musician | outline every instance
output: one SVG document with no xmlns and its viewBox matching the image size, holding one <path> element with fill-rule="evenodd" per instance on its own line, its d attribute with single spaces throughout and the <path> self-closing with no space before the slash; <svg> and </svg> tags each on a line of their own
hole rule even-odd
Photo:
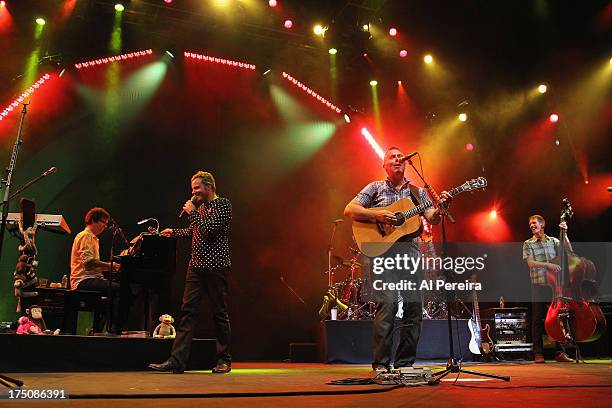
<svg viewBox="0 0 612 408">
<path fill-rule="evenodd" d="M 192 253 L 186 276 L 181 315 L 170 358 L 161 364 L 149 364 L 150 368 L 161 372 L 183 373 L 187 363 L 202 297 L 205 292 L 209 297 L 216 334 L 217 363 L 211 372 L 216 373 L 227 373 L 231 371 L 230 337 L 231 333 L 226 301 L 228 288 L 227 277 L 230 270 L 229 235 L 230 222 L 232 217 L 231 201 L 216 194 L 216 184 L 213 176 L 210 172 L 199 171 L 191 177 L 191 187 L 193 198 L 184 204 L 183 211 L 188 215 L 189 227 L 184 229 L 166 229 L 161 232 L 163 236 L 192 237 Z"/>
<path fill-rule="evenodd" d="M 402 159 L 404 155 L 398 147 L 391 147 L 386 151 L 383 161 L 383 167 L 387 174 L 387 179 L 370 183 L 347 205 L 344 211 L 345 215 L 355 220 L 388 223 L 395 221 L 395 214 L 389 211 L 376 208 L 390 205 L 403 198 L 413 199 L 413 191 L 418 195 L 417 202 L 422 202 L 428 199 L 426 191 L 410 184 L 404 174 L 406 165 Z M 373 369 L 378 372 L 387 370 L 390 366 L 394 320 L 398 306 L 398 293 L 393 291 L 376 291 L 377 308 L 373 326 Z M 421 328 L 422 312 L 420 299 L 404 299 L 402 325 L 400 332 L 400 339 L 394 362 L 394 368 L 411 367 L 416 358 L 416 350 Z M 439 208 L 426 210 L 424 215 L 429 222 L 437 225 L 440 221 Z M 408 242 L 410 256 L 419 257 L 418 244 L 416 238 Z M 450 196 L 445 190 L 441 196 L 444 206 L 450 201 Z"/>
<path fill-rule="evenodd" d="M 552 296 L 551 290 L 546 278 L 547 273 L 559 274 L 561 267 L 549 261 L 559 255 L 560 241 L 555 237 L 551 237 L 545 234 L 545 221 L 542 216 L 536 214 L 528 218 L 529 226 L 533 234 L 532 238 L 525 241 L 523 245 L 523 257 L 529 268 L 532 287 L 532 322 L 532 335 L 534 358 L 535 363 L 544 363 L 543 350 L 544 317 L 547 312 L 548 305 Z M 562 343 L 556 342 L 555 362 L 569 362 L 573 361 L 566 353 Z M 571 252 L 571 245 L 566 233 L 564 247 Z M 567 231 L 567 224 L 563 221 L 558 226 Z"/>
<path fill-rule="evenodd" d="M 71 252 L 70 286 L 72 290 L 87 290 L 103 292 L 107 296 L 112 296 L 112 323 L 108 333 L 112 335 L 120 335 L 124 316 L 120 312 L 120 285 L 114 282 L 109 285 L 109 281 L 103 276 L 103 271 L 109 271 L 111 264 L 100 260 L 98 235 L 106 229 L 110 220 L 110 214 L 105 209 L 96 207 L 89 210 L 85 216 L 85 228 L 75 236 Z M 117 272 L 120 268 L 120 264 L 113 262 L 113 269 Z"/>
</svg>

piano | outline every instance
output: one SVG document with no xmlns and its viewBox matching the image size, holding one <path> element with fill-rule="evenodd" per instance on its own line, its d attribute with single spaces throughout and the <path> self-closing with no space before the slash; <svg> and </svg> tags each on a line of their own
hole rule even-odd
<svg viewBox="0 0 612 408">
<path fill-rule="evenodd" d="M 48 214 L 36 214 L 35 223 L 40 229 L 56 233 L 70 235 L 71 231 L 66 221 L 62 215 Z M 21 219 L 21 213 L 12 212 L 7 215 L 7 228 L 11 230 L 14 229 L 18 229 L 19 223 Z"/>
<path fill-rule="evenodd" d="M 169 306 L 170 300 L 170 281 L 176 269 L 176 238 L 144 233 L 132 240 L 132 245 L 127 254 L 115 256 L 113 261 L 121 263 L 121 271 L 116 275 L 121 286 L 121 292 L 126 293 L 130 289 L 141 289 L 142 298 L 140 303 L 137 298 L 134 303 L 139 310 L 141 302 L 143 306 L 143 314 L 132 308 L 125 322 L 134 322 L 133 326 L 138 326 L 150 332 L 152 328 L 152 324 L 157 321 L 161 311 L 165 312 Z M 121 297 L 121 311 L 128 310 L 130 301 L 125 295 Z M 144 313 L 144 326 L 141 322 Z"/>
</svg>

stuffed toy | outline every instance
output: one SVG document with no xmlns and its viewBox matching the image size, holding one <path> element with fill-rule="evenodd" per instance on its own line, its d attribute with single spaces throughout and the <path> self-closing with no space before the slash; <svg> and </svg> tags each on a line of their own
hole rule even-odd
<svg viewBox="0 0 612 408">
<path fill-rule="evenodd" d="M 52 332 L 47 327 L 42 313 L 43 311 L 42 307 L 37 305 L 33 305 L 29 307 L 31 308 L 26 309 L 26 313 L 30 318 L 32 323 L 34 323 L 42 330 L 43 334 L 51 334 L 55 335 L 59 334 L 60 330 L 58 329 Z"/>
<path fill-rule="evenodd" d="M 169 314 L 165 314 L 159 317 L 160 324 L 154 329 L 153 336 L 155 338 L 168 338 L 173 339 L 176 337 L 176 333 L 175 328 L 171 325 L 174 321 L 173 317 Z"/>
<path fill-rule="evenodd" d="M 18 321 L 19 325 L 17 329 L 17 334 L 33 334 L 37 335 L 39 334 L 43 334 L 38 326 L 33 322 L 31 322 L 27 316 L 23 316 L 18 319 Z"/>
</svg>

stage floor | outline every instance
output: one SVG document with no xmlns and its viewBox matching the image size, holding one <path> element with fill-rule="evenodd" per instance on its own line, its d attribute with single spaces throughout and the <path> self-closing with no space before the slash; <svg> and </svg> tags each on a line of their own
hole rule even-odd
<svg viewBox="0 0 612 408">
<path fill-rule="evenodd" d="M 72 407 L 167 407 L 195 403 L 206 406 L 243 407 L 263 406 L 320 407 L 394 407 L 411 406 L 496 407 L 566 406 L 595 407 L 610 406 L 612 394 L 612 366 L 609 360 L 589 360 L 589 364 L 581 364 L 549 362 L 539 365 L 530 362 L 512 363 L 472 363 L 463 365 L 468 369 L 494 374 L 511 376 L 510 382 L 462 374 L 455 383 L 456 374 L 450 374 L 439 384 L 434 386 L 398 387 L 378 385 L 346 386 L 326 385 L 331 380 L 370 376 L 369 366 L 277 363 L 235 363 L 231 374 L 217 375 L 201 371 L 193 371 L 178 375 L 149 372 L 19 373 L 11 376 L 24 381 L 28 389 L 64 389 L 71 399 L 68 403 Z M 42 406 L 41 401 L 31 402 L 21 401 L 18 406 Z M 443 366 L 418 362 L 417 366 L 427 365 L 435 371 Z M 1 387 L 0 392 L 4 396 L 8 389 Z M 0 406 L 8 402 L 0 399 Z"/>
</svg>

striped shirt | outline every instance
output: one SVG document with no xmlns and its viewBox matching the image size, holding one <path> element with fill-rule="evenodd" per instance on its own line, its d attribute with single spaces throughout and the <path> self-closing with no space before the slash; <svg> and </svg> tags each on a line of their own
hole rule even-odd
<svg viewBox="0 0 612 408">
<path fill-rule="evenodd" d="M 354 198 L 357 202 L 366 208 L 384 207 L 392 204 L 403 198 L 411 199 L 412 194 L 409 185 L 409 181 L 405 179 L 404 183 L 398 192 L 389 179 L 371 182 Z M 421 203 L 430 199 L 423 188 L 417 187 L 419 192 L 419 199 Z"/>
<path fill-rule="evenodd" d="M 535 237 L 535 236 L 525 241 L 523 245 L 523 259 L 526 260 L 530 255 L 536 262 L 548 262 L 556 256 L 557 256 L 560 243 L 559 239 L 545 235 L 543 239 L 541 240 Z M 536 285 L 547 285 L 546 274 L 546 267 L 534 267 L 530 269 L 531 284 Z"/>
</svg>

